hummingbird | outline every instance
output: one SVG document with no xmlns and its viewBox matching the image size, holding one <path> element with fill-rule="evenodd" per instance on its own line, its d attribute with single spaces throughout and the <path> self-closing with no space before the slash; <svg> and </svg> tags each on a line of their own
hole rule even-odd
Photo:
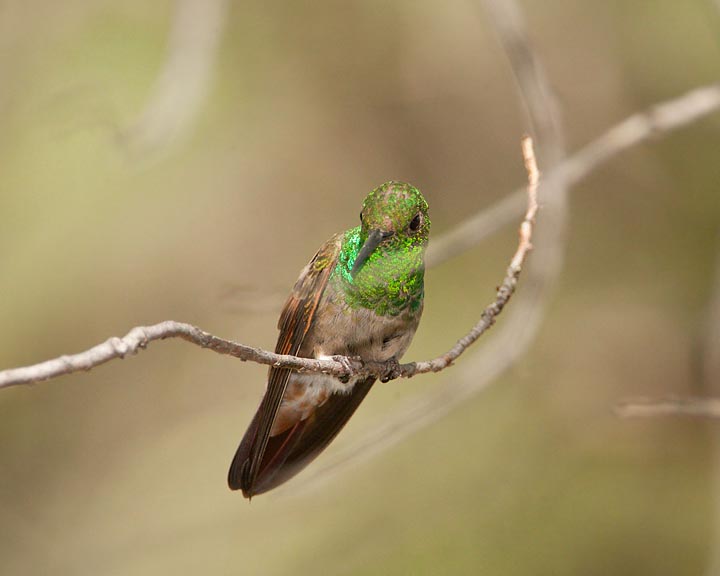
<svg viewBox="0 0 720 576">
<path fill-rule="evenodd" d="M 424 255 L 429 236 L 428 204 L 418 189 L 404 182 L 388 181 L 370 192 L 363 202 L 359 226 L 334 235 L 324 243 L 301 272 L 283 308 L 278 323 L 279 334 L 275 352 L 309 358 L 358 357 L 366 361 L 386 362 L 395 366 L 410 344 L 422 315 L 424 296 Z M 236 452 L 229 470 L 228 483 L 231 490 L 241 489 L 246 498 L 269 491 L 296 475 L 327 447 L 353 414 L 376 380 L 374 376 L 354 377 L 343 379 L 321 373 L 299 372 L 291 369 L 270 367 L 264 396 Z"/>
</svg>

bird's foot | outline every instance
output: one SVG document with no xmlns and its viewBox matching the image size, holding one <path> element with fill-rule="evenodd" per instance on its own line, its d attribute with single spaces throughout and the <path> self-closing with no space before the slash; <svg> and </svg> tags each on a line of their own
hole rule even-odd
<svg viewBox="0 0 720 576">
<path fill-rule="evenodd" d="M 340 382 L 344 384 L 348 383 L 355 370 L 351 362 L 360 358 L 349 358 L 345 356 L 339 355 L 335 355 L 330 357 L 331 359 L 341 364 L 346 372 L 344 375 L 337 377 Z"/>
<path fill-rule="evenodd" d="M 400 364 L 396 358 L 392 358 L 386 362 L 387 368 L 385 372 L 381 375 L 380 379 L 383 383 L 399 378 L 401 374 L 400 368 Z"/>
</svg>

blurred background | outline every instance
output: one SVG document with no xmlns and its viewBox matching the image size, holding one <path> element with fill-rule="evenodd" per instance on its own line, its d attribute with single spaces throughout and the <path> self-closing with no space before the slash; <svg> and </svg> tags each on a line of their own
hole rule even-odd
<svg viewBox="0 0 720 576">
<path fill-rule="evenodd" d="M 157 343 L 136 357 L 42 384 L 0 391 L 0 573 L 10 575 L 308 574 L 665 575 L 718 574 L 716 442 L 720 424 L 693 418 L 619 419 L 612 408 L 626 396 L 719 395 L 700 368 L 720 230 L 720 116 L 715 116 L 629 151 L 572 189 L 566 263 L 539 335 L 511 370 L 442 419 L 365 462 L 346 465 L 318 484 L 312 471 L 392 417 L 406 400 L 449 386 L 473 353 L 442 373 L 377 386 L 327 453 L 283 490 L 248 501 L 226 488 L 227 466 L 264 390 L 265 367 L 231 360 L 177 341 Z M 525 182 L 518 141 L 528 128 L 506 58 L 479 2 L 408 1 L 303 2 L 7 0 L 0 3 L 0 368 L 14 367 L 81 350 L 136 326 L 174 318 L 244 343 L 273 348 L 279 310 L 300 269 L 328 236 L 355 224 L 366 192 L 388 179 L 405 179 L 422 189 L 430 204 L 435 237 Z M 720 9 L 709 0 L 634 2 L 523 2 L 529 34 L 557 94 L 572 151 L 635 111 L 717 79 L 720 68 Z M 517 240 L 515 223 L 475 248 L 427 273 L 425 315 L 406 360 L 425 359 L 443 352 L 472 325 L 502 277 Z"/>
</svg>

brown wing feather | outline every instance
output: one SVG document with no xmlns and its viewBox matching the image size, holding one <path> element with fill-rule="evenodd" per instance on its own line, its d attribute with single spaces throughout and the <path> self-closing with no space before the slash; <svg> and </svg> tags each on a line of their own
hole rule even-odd
<svg viewBox="0 0 720 576">
<path fill-rule="evenodd" d="M 297 354 L 312 323 L 316 309 L 324 291 L 330 274 L 337 260 L 340 249 L 342 234 L 337 234 L 324 244 L 301 273 L 283 309 L 278 324 L 280 332 L 275 351 L 280 354 Z M 270 368 L 267 389 L 259 408 L 239 446 L 229 470 L 228 483 L 231 489 L 242 489 L 246 497 L 256 493 L 253 488 L 261 467 L 268 444 L 270 432 L 287 386 L 291 370 L 280 368 Z"/>
<path fill-rule="evenodd" d="M 345 425 L 369 391 L 376 378 L 368 378 L 355 384 L 350 394 L 334 394 L 306 420 L 300 422 L 293 427 L 279 435 L 269 440 L 278 445 L 274 452 L 275 460 L 263 468 L 257 482 L 253 487 L 252 494 L 260 494 L 270 490 L 290 479 L 302 470 L 324 450 Z"/>
</svg>

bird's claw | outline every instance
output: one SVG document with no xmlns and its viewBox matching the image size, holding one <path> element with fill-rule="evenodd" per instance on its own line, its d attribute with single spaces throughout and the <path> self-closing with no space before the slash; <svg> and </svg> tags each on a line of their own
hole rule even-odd
<svg viewBox="0 0 720 576">
<path fill-rule="evenodd" d="M 336 355 L 331 358 L 342 365 L 345 371 L 345 374 L 337 377 L 340 382 L 344 384 L 349 382 L 350 378 L 354 372 L 354 369 L 352 365 L 351 359 L 345 356 L 340 355 Z"/>
</svg>

